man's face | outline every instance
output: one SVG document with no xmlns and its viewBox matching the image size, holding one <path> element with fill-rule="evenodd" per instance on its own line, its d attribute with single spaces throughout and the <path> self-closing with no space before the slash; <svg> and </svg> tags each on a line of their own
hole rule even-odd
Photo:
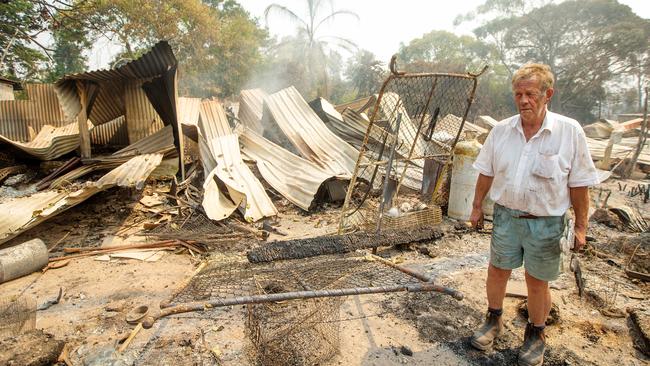
<svg viewBox="0 0 650 366">
<path fill-rule="evenodd" d="M 549 88 L 544 91 L 541 90 L 541 83 L 536 76 L 531 78 L 520 80 L 513 85 L 513 90 L 515 102 L 520 114 L 521 118 L 524 122 L 540 122 L 543 120 L 545 113 L 545 107 L 553 93 L 553 89 Z"/>
</svg>

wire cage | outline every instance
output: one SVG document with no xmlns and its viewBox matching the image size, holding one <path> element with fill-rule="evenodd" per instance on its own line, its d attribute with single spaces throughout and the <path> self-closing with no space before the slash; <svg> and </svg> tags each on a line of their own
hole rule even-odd
<svg viewBox="0 0 650 366">
<path fill-rule="evenodd" d="M 249 350 L 249 356 L 255 363 L 267 366 L 278 365 L 316 365 L 328 360 L 340 351 L 340 308 L 343 298 L 316 298 L 247 305 L 246 333 L 251 343 Z M 276 293 L 280 292 L 301 290 L 301 288 L 291 287 L 292 281 L 274 280 L 259 290 L 259 294 Z"/>
<path fill-rule="evenodd" d="M 187 309 L 187 304 L 200 304 L 200 310 L 210 309 L 219 304 L 247 304 L 246 330 L 250 343 L 249 354 L 255 363 L 265 365 L 311 365 L 323 363 L 339 351 L 340 306 L 345 300 L 341 293 L 348 295 L 370 293 L 409 291 L 432 284 L 424 281 L 428 278 L 402 270 L 370 255 L 352 253 L 344 255 L 324 255 L 305 259 L 287 260 L 256 264 L 219 257 L 211 260 L 200 270 L 166 302 L 163 312 L 174 307 Z M 288 300 L 254 302 L 253 296 L 269 297 L 274 296 L 286 296 Z M 318 292 L 326 292 L 332 296 L 308 297 Z M 304 293 L 305 297 L 293 296 Z"/>
<path fill-rule="evenodd" d="M 394 58 L 391 62 L 391 73 L 383 85 L 371 109 L 370 117 L 366 119 L 367 130 L 347 193 L 339 223 L 339 232 L 355 229 L 366 230 L 373 227 L 378 233 L 382 224 L 382 217 L 386 214 L 396 217 L 404 213 L 400 208 L 405 201 L 419 201 L 413 207 L 446 204 L 444 183 L 449 177 L 448 170 L 451 153 L 463 130 L 476 91 L 478 74 L 456 74 L 442 73 L 408 74 L 395 71 Z M 343 112 L 343 116 L 358 121 L 364 118 L 364 114 L 348 109 Z"/>
<path fill-rule="evenodd" d="M 35 328 L 36 318 L 36 300 L 33 296 L 25 295 L 17 297 L 8 297 L 0 299 L 0 339 L 16 336 L 20 334 Z"/>
</svg>

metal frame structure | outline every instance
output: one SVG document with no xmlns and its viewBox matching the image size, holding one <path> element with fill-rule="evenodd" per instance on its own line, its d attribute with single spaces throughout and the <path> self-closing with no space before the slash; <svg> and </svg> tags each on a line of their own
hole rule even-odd
<svg viewBox="0 0 650 366">
<path fill-rule="evenodd" d="M 357 228 L 375 226 L 378 234 L 381 229 L 382 218 L 386 201 L 394 202 L 393 197 L 397 198 L 401 187 L 408 178 L 407 169 L 414 169 L 421 173 L 423 202 L 428 203 L 441 186 L 442 169 L 447 163 L 455 145 L 459 139 L 474 99 L 477 86 L 477 78 L 486 71 L 487 66 L 478 74 L 434 73 L 404 73 L 396 70 L 396 58 L 394 55 L 390 65 L 391 73 L 383 83 L 371 113 L 367 130 L 346 195 L 339 222 L 339 233 L 349 230 L 346 219 L 358 211 L 367 199 L 371 189 L 382 193 L 374 217 L 365 221 L 372 221 L 371 225 L 358 225 Z M 361 202 L 354 208 L 353 197 L 359 181 L 368 183 L 367 191 L 362 196 Z M 432 163 L 438 167 L 434 179 L 427 172 L 425 165 Z M 379 172 L 384 174 L 384 181 L 380 186 L 374 182 Z M 395 156 L 396 146 L 402 151 L 408 151 L 407 156 Z M 382 131 L 384 140 L 377 143 L 377 131 Z M 368 166 L 374 169 L 372 173 L 367 171 Z M 397 177 L 390 183 L 392 176 Z"/>
</svg>

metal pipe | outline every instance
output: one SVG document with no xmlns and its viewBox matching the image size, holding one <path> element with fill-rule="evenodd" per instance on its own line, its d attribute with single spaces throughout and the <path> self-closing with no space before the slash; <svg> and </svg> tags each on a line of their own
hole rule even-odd
<svg viewBox="0 0 650 366">
<path fill-rule="evenodd" d="M 210 310 L 214 308 L 239 305 L 268 303 L 292 300 L 331 297 L 340 297 L 356 295 L 403 292 L 438 292 L 452 296 L 458 300 L 462 299 L 462 293 L 460 298 L 457 297 L 460 293 L 455 290 L 430 283 L 417 283 L 419 284 L 384 286 L 341 289 L 337 289 L 310 291 L 301 291 L 273 294 L 256 295 L 235 297 L 224 299 L 218 299 L 205 302 L 196 302 L 181 304 L 163 309 L 158 314 L 152 315 L 148 315 L 143 319 L 142 324 L 145 329 L 151 328 L 156 320 L 171 315 L 190 312 Z"/>
</svg>

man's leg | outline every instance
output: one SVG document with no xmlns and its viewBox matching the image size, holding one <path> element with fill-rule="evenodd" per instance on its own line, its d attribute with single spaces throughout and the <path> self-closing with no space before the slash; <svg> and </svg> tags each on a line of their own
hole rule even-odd
<svg viewBox="0 0 650 366">
<path fill-rule="evenodd" d="M 528 292 L 528 298 L 527 303 L 530 322 L 536 326 L 544 326 L 546 319 L 550 313 L 551 305 L 551 296 L 547 281 L 540 280 L 532 276 L 526 271 L 525 274 Z"/>
<path fill-rule="evenodd" d="M 486 284 L 486 289 L 489 309 L 502 309 L 508 280 L 512 271 L 508 269 L 501 269 L 496 267 L 490 263 L 488 268 L 488 272 Z"/>
</svg>

